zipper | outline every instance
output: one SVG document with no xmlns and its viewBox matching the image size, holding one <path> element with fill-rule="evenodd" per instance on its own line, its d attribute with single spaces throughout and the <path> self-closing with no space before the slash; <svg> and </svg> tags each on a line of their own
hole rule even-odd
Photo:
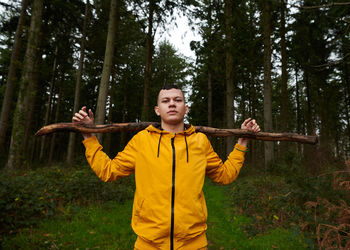
<svg viewBox="0 0 350 250">
<path fill-rule="evenodd" d="M 174 248 L 174 244 L 173 246 L 174 240 L 174 208 L 175 190 L 175 162 L 176 164 L 175 155 L 175 151 L 174 140 L 176 135 L 172 138 L 171 139 L 171 143 L 173 155 L 172 170 L 172 188 L 171 207 L 171 220 L 170 239 L 170 250 L 173 250 Z"/>
</svg>

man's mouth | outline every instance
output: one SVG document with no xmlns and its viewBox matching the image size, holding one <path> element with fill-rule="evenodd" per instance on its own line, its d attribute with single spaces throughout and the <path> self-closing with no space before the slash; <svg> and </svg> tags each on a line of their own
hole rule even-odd
<svg viewBox="0 0 350 250">
<path fill-rule="evenodd" d="M 177 114 L 177 111 L 176 110 L 172 110 L 167 112 L 169 114 Z"/>
</svg>

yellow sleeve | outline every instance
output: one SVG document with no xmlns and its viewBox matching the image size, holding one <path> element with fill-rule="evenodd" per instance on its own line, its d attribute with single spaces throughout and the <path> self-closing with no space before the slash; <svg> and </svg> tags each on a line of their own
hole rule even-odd
<svg viewBox="0 0 350 250">
<path fill-rule="evenodd" d="M 244 151 L 248 148 L 236 143 L 234 150 L 229 155 L 227 160 L 223 163 L 221 159 L 213 149 L 208 139 L 207 142 L 206 149 L 207 163 L 206 173 L 214 182 L 222 184 L 228 184 L 232 182 L 237 178 L 241 168 L 243 166 L 245 153 L 240 151 L 235 148 L 237 148 Z"/>
<path fill-rule="evenodd" d="M 135 147 L 136 146 L 135 137 L 132 138 L 122 152 L 119 152 L 113 160 L 109 158 L 107 154 L 102 151 L 103 148 L 100 144 L 95 136 L 89 138 L 84 140 L 83 143 L 86 149 L 85 154 L 87 160 L 93 170 L 100 179 L 106 182 L 114 181 L 122 177 L 128 176 L 133 173 L 135 168 L 136 154 L 137 151 Z"/>
</svg>

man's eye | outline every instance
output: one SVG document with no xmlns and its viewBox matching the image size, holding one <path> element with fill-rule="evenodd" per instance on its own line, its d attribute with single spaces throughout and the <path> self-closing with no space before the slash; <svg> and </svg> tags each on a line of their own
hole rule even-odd
<svg viewBox="0 0 350 250">
<path fill-rule="evenodd" d="M 167 100 L 162 100 L 162 103 L 167 103 L 169 101 Z"/>
</svg>

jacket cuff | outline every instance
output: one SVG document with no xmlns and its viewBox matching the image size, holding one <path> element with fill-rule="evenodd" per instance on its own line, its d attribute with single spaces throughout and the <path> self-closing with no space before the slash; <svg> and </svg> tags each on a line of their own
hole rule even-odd
<svg viewBox="0 0 350 250">
<path fill-rule="evenodd" d="M 93 137 L 90 137 L 86 139 L 85 138 L 82 142 L 86 148 L 87 147 L 88 147 L 93 145 L 97 143 L 99 143 L 97 137 L 95 136 L 91 136 Z"/>
<path fill-rule="evenodd" d="M 237 143 L 236 142 L 234 150 L 240 151 L 240 152 L 244 153 L 246 153 L 241 151 L 248 151 L 247 150 L 248 148 Z"/>
</svg>

